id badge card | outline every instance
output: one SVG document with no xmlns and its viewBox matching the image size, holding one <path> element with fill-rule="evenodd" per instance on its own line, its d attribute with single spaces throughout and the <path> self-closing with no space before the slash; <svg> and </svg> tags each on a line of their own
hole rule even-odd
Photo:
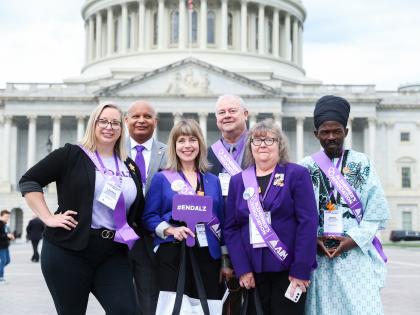
<svg viewBox="0 0 420 315">
<path fill-rule="evenodd" d="M 324 211 L 324 235 L 342 235 L 344 231 L 342 209 L 337 209 L 339 210 L 327 211 L 329 210 Z"/>
<path fill-rule="evenodd" d="M 197 238 L 199 245 L 199 247 L 208 247 L 208 242 L 206 234 L 205 224 L 201 223 L 197 224 L 196 225 L 196 232 Z"/>
<path fill-rule="evenodd" d="M 267 247 L 267 246 L 259 232 L 250 215 L 249 214 L 250 239 L 250 244 L 252 244 L 254 248 L 258 248 Z M 269 224 L 271 225 L 271 212 L 267 211 L 269 212 L 264 212 L 268 223 Z"/>
<path fill-rule="evenodd" d="M 112 210 L 114 210 L 121 194 L 122 190 L 120 186 L 114 182 L 110 180 L 108 180 L 105 185 L 102 191 L 97 200 Z"/>
<path fill-rule="evenodd" d="M 231 177 L 230 174 L 226 173 L 219 173 L 219 179 L 221 184 L 222 194 L 223 196 L 227 196 L 228 194 L 229 185 Z"/>
</svg>

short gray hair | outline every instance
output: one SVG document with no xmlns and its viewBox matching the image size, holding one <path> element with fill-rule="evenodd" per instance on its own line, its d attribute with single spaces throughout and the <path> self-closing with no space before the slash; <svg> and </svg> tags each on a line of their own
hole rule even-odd
<svg viewBox="0 0 420 315">
<path fill-rule="evenodd" d="M 247 135 L 246 143 L 245 156 L 245 165 L 248 166 L 255 164 L 255 160 L 252 154 L 251 147 L 251 139 L 256 136 L 266 136 L 268 132 L 273 133 L 278 140 L 277 145 L 278 143 L 279 151 L 278 163 L 283 164 L 289 162 L 289 149 L 288 140 L 286 136 L 282 131 L 279 125 L 275 123 L 274 119 L 268 118 L 262 121 L 255 124 L 249 131 Z"/>
<path fill-rule="evenodd" d="M 230 100 L 239 102 L 240 107 L 245 110 L 247 110 L 244 100 L 239 96 L 236 95 L 227 94 L 219 96 L 216 102 L 216 108 L 219 104 L 219 103 L 223 101 L 224 100 Z"/>
</svg>

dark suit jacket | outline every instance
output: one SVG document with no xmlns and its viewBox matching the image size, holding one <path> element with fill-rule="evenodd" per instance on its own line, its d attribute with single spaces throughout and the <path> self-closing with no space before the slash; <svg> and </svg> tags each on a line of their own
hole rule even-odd
<svg viewBox="0 0 420 315">
<path fill-rule="evenodd" d="M 143 219 L 145 228 L 150 231 L 154 232 L 157 226 L 164 221 L 169 223 L 172 217 L 172 201 L 173 197 L 176 193 L 171 189 L 171 185 L 165 176 L 160 172 L 153 177 L 149 191 L 147 195 Z M 223 220 L 223 208 L 224 204 L 219 179 L 211 173 L 207 172 L 203 174 L 203 182 L 205 195 L 213 197 L 213 215 L 217 216 L 222 224 Z M 216 259 L 221 257 L 221 244 L 211 231 L 206 226 L 206 235 L 208 240 L 210 255 Z M 172 235 L 164 239 L 157 236 L 155 238 L 155 245 L 167 242 L 172 242 L 175 240 Z"/>
<path fill-rule="evenodd" d="M 237 277 L 249 272 L 276 272 L 289 269 L 289 274 L 295 278 L 309 280 L 311 269 L 316 265 L 317 231 L 318 219 L 316 202 L 309 173 L 306 168 L 292 163 L 288 163 L 284 166 L 277 166 L 276 173 L 284 172 L 284 187 L 272 185 L 264 202 L 264 210 L 271 212 L 271 226 L 281 240 L 288 248 L 290 266 L 281 265 L 279 261 L 268 248 L 253 248 L 250 243 L 249 230 L 249 209 L 246 201 L 243 197 L 244 186 L 241 172 L 231 178 L 225 210 L 225 220 L 223 230 L 225 240 Z"/>
<path fill-rule="evenodd" d="M 53 228 L 47 227 L 45 233 L 45 238 L 49 241 L 62 247 L 74 250 L 82 250 L 87 246 L 89 238 L 89 234 L 92 218 L 92 209 L 95 185 L 95 166 L 88 156 L 83 152 L 79 146 L 70 144 L 66 144 L 65 146 L 52 152 L 25 173 L 19 181 L 20 188 L 23 195 L 28 192 L 35 191 L 43 191 L 34 189 L 34 182 L 40 186 L 43 187 L 55 181 L 57 186 L 58 207 L 55 213 L 62 213 L 68 210 L 73 210 L 77 212 L 75 218 L 78 223 L 76 227 L 70 231 L 60 228 Z M 142 193 L 142 186 L 138 169 L 129 157 L 124 163 L 125 163 L 137 187 L 137 196 L 128 213 L 127 218 L 128 225 L 133 226 L 134 221 L 138 222 L 140 227 L 141 216 L 144 205 L 144 197 Z M 141 233 L 140 229 L 136 229 L 137 234 Z M 131 169 L 134 165 L 135 170 Z"/>
<path fill-rule="evenodd" d="M 210 172 L 215 175 L 218 176 L 218 174 L 222 172 L 223 168 L 223 167 L 217 158 L 212 149 L 211 147 L 212 146 L 208 147 L 208 153 L 207 157 L 210 165 Z M 244 155 L 246 154 L 243 154 L 243 157 L 241 163 L 241 168 L 243 169 L 245 168 L 244 163 Z"/>
</svg>

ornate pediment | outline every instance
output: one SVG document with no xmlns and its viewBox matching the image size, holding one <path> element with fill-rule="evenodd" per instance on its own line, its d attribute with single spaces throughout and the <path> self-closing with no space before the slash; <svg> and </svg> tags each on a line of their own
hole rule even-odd
<svg viewBox="0 0 420 315">
<path fill-rule="evenodd" d="M 95 93 L 99 96 L 111 96 L 130 97 L 153 96 L 160 96 L 165 95 L 195 97 L 218 96 L 224 94 L 253 95 L 278 95 L 280 92 L 272 88 L 257 81 L 252 80 L 240 75 L 211 65 L 193 58 L 188 58 L 169 65 L 134 77 L 128 80 L 103 88 Z"/>
</svg>

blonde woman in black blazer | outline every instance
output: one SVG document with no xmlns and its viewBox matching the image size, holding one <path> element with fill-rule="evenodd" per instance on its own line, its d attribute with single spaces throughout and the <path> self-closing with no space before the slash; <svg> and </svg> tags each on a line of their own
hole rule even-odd
<svg viewBox="0 0 420 315">
<path fill-rule="evenodd" d="M 43 274 L 55 304 L 58 314 L 85 314 L 90 291 L 95 295 L 107 314 L 134 314 L 136 305 L 131 272 L 127 257 L 128 250 L 127 241 L 115 236 L 115 230 L 122 218 L 114 220 L 115 210 L 99 201 L 103 188 L 111 179 L 119 182 L 123 193 L 119 200 L 122 216 L 131 228 L 135 221 L 139 227 L 144 203 L 140 173 L 134 162 L 127 156 L 124 144 L 123 114 L 119 107 L 109 102 L 96 107 L 90 116 L 85 135 L 80 146 L 68 144 L 50 154 L 26 172 L 19 182 L 20 188 L 29 206 L 46 225 L 44 243 L 41 254 L 41 265 Z M 52 182 L 56 182 L 57 188 L 58 208 L 54 213 L 50 212 L 41 189 Z M 89 158 L 88 153 L 101 163 L 100 171 L 94 158 Z M 137 234 L 142 234 L 137 228 L 133 228 Z M 131 238 L 135 240 L 136 233 L 132 233 Z"/>
</svg>

